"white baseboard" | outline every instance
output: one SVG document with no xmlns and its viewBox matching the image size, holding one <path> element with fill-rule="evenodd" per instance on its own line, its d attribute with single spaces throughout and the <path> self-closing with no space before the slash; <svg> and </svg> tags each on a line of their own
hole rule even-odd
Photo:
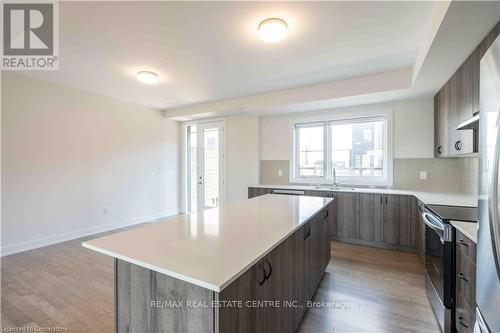
<svg viewBox="0 0 500 333">
<path fill-rule="evenodd" d="M 2 246 L 0 251 L 1 257 L 34 249 L 51 245 L 79 238 L 111 230 L 142 223 L 149 222 L 160 219 L 179 214 L 179 211 L 168 211 L 160 214 L 146 216 L 138 218 L 124 220 L 103 225 L 95 226 L 70 232 L 60 234 L 48 237 L 41 238 L 5 246 Z"/>
</svg>

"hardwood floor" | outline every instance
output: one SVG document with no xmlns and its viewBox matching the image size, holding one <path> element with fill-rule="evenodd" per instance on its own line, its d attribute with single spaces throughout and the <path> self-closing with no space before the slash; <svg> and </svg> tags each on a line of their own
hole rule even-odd
<svg viewBox="0 0 500 333">
<path fill-rule="evenodd" d="M 308 310 L 299 328 L 300 332 L 440 332 L 425 294 L 423 268 L 420 257 L 415 255 L 339 243 L 332 243 L 332 259 L 313 300 L 328 302 L 326 307 L 315 307 Z M 1 258 L 1 327 L 31 326 L 67 328 L 66 332 L 114 332 L 114 314 L 113 259 L 82 247 L 80 239 Z"/>
<path fill-rule="evenodd" d="M 424 281 L 424 266 L 421 258 L 417 255 L 334 242 L 332 246 L 332 259 L 312 301 L 337 301 L 336 308 L 310 308 L 302 321 L 299 332 L 441 332 L 426 295 Z"/>
</svg>

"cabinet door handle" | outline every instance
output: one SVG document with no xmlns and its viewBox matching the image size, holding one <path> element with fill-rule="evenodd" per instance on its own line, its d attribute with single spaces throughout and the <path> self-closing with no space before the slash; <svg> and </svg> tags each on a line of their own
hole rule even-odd
<svg viewBox="0 0 500 333">
<path fill-rule="evenodd" d="M 461 325 L 466 328 L 468 328 L 468 324 L 467 326 L 466 322 L 464 322 L 464 318 L 463 317 L 459 317 L 458 322 L 459 320 L 460 325 Z"/>
<path fill-rule="evenodd" d="M 463 273 L 459 273 L 458 276 L 458 277 L 466 282 L 470 281 L 466 278 L 465 277 Z"/>
<path fill-rule="evenodd" d="M 266 273 L 265 268 L 263 263 L 261 267 L 262 271 L 262 279 L 259 281 L 258 279 L 258 284 L 262 286 L 265 282 L 266 278 Z"/>
<path fill-rule="evenodd" d="M 442 152 L 442 146 L 438 146 L 437 149 L 438 154 L 441 154 Z"/>
<path fill-rule="evenodd" d="M 422 212 L 423 212 L 423 204 L 420 204 L 418 207 L 419 211 Z"/>
<path fill-rule="evenodd" d="M 269 269 L 269 273 L 265 272 L 265 268 L 264 267 L 265 276 L 265 280 L 269 279 L 271 277 L 272 271 L 272 266 L 270 262 L 266 259 L 265 260 L 264 264 L 267 264 Z"/>
<path fill-rule="evenodd" d="M 461 238 L 458 242 L 458 245 L 461 245 L 466 247 L 470 246 L 462 239 Z"/>
<path fill-rule="evenodd" d="M 388 198 L 386 195 L 385 199 L 385 203 L 387 206 L 388 202 Z"/>
<path fill-rule="evenodd" d="M 324 220 L 328 218 L 329 214 L 329 212 L 330 211 L 326 210 L 326 214 L 323 218 Z"/>
<path fill-rule="evenodd" d="M 309 226 L 306 225 L 305 227 L 306 233 L 304 237 L 304 240 L 308 238 L 309 237 L 311 232 Z"/>
<path fill-rule="evenodd" d="M 383 204 L 383 199 L 381 195 L 380 198 L 380 204 Z"/>
<path fill-rule="evenodd" d="M 456 141 L 455 145 L 455 149 L 458 151 L 460 151 L 461 150 L 463 145 L 462 144 L 461 140 L 457 140 L 459 141 Z"/>
</svg>

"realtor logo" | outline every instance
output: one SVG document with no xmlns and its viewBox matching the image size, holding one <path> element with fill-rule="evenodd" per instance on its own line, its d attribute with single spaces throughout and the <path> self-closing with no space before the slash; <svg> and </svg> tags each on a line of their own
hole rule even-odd
<svg viewBox="0 0 500 333">
<path fill-rule="evenodd" d="M 3 3 L 2 8 L 3 27 L 2 38 L 2 64 L 1 69 L 6 70 L 46 70 L 57 69 L 58 62 L 57 54 L 58 48 L 57 33 L 57 2 L 39 2 L 30 3 L 22 2 L 11 2 Z"/>
</svg>

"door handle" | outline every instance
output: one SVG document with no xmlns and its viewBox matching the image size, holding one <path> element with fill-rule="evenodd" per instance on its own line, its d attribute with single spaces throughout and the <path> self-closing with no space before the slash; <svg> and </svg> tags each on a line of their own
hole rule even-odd
<svg viewBox="0 0 500 333">
<path fill-rule="evenodd" d="M 449 227 L 445 227 L 443 223 L 436 219 L 430 214 L 428 212 L 424 211 L 421 215 L 422 221 L 438 235 L 439 235 L 441 242 L 443 243 L 446 241 L 451 241 Z"/>
<path fill-rule="evenodd" d="M 466 328 L 469 326 L 464 322 L 464 318 L 463 317 L 459 317 L 458 322 L 459 320 L 460 325 L 461 325 Z"/>
<path fill-rule="evenodd" d="M 261 269 L 262 267 L 262 279 L 260 280 L 258 280 L 258 284 L 262 286 L 264 283 L 266 279 L 266 273 L 264 265 L 262 263 Z"/>
<path fill-rule="evenodd" d="M 269 269 L 269 273 L 266 272 L 265 276 L 265 280 L 269 279 L 271 277 L 272 271 L 272 266 L 270 262 L 266 259 L 265 260 L 264 264 L 267 264 Z M 264 266 L 264 270 L 265 272 L 265 268 Z"/>
<path fill-rule="evenodd" d="M 466 282 L 470 281 L 466 278 L 465 277 L 463 273 L 459 273 L 458 276 L 459 278 Z"/>
<path fill-rule="evenodd" d="M 306 225 L 305 227 L 306 229 L 306 236 L 305 234 L 304 240 L 308 238 L 310 236 L 311 232 L 310 228 L 308 228 L 310 227 Z"/>
<path fill-rule="evenodd" d="M 500 227 L 498 203 L 498 184 L 500 157 L 500 116 L 497 120 L 495 144 L 494 153 L 492 164 L 490 184 L 488 199 L 488 211 L 490 227 L 492 232 L 492 239 L 494 246 L 493 251 L 496 251 L 496 265 L 497 269 L 500 269 Z"/>
</svg>

